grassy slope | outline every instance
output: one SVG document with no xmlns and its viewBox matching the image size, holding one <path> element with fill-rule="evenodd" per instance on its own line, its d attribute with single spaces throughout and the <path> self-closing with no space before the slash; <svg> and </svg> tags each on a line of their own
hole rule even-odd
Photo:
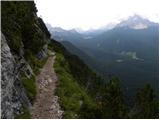
<svg viewBox="0 0 160 120">
<path fill-rule="evenodd" d="M 91 97 L 87 95 L 86 91 L 83 89 L 81 87 L 76 81 L 70 72 L 67 61 L 65 59 L 62 54 L 58 54 L 60 53 L 56 54 L 56 61 L 54 65 L 55 70 L 58 76 L 59 82 L 59 83 L 56 94 L 60 97 L 60 104 L 64 110 L 64 118 L 86 118 L 85 111 L 82 111 L 82 110 L 85 104 L 86 110 L 88 109 L 92 109 L 92 110 L 94 109 L 96 105 L 92 98 Z M 92 118 L 95 116 L 91 114 L 87 117 Z M 87 114 L 89 114 L 88 112 Z"/>
</svg>

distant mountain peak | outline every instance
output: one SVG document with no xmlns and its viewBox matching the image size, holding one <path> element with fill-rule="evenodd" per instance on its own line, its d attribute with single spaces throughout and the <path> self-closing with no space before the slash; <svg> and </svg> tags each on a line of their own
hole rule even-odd
<svg viewBox="0 0 160 120">
<path fill-rule="evenodd" d="M 65 30 L 60 27 L 54 27 L 50 30 L 53 32 L 66 32 L 66 30 Z"/>
<path fill-rule="evenodd" d="M 136 15 L 131 16 L 126 20 L 124 20 L 118 24 L 117 25 L 116 27 L 128 27 L 132 29 L 145 29 L 149 27 L 150 26 L 155 26 L 156 23 L 152 22 L 145 18 L 139 15 L 135 14 Z"/>
<path fill-rule="evenodd" d="M 79 33 L 75 30 L 77 29 L 71 29 L 67 31 L 70 31 L 68 32 L 75 33 Z"/>
<path fill-rule="evenodd" d="M 145 19 L 141 16 L 136 14 L 134 15 L 129 17 L 129 19 L 136 21 L 139 20 L 143 20 Z"/>
</svg>

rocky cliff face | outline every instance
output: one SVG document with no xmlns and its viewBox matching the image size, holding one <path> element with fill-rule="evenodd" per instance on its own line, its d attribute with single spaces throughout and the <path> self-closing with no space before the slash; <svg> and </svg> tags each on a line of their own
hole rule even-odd
<svg viewBox="0 0 160 120">
<path fill-rule="evenodd" d="M 2 92 L 1 94 L 2 98 L 2 103 L 3 103 L 1 107 L 2 107 L 2 118 L 13 118 L 13 109 L 11 109 L 12 107 L 12 99 L 13 91 L 13 87 L 12 87 L 16 78 L 17 77 L 13 76 L 14 72 L 14 68 L 15 62 L 13 57 L 10 51 L 10 49 L 3 35 L 2 34 L 1 43 L 1 54 L 2 60 L 1 58 L 2 70 L 2 74 L 1 72 L 2 76 L 1 84 Z"/>
<path fill-rule="evenodd" d="M 2 34 L 1 49 L 1 51 L 2 75 L 1 85 L 2 89 L 2 95 L 1 93 L 2 99 L 2 118 L 14 118 L 14 115 L 17 114 L 21 114 L 21 107 L 24 106 L 30 107 L 31 105 L 27 97 L 24 89 L 20 79 L 20 71 L 24 70 L 25 71 L 30 73 L 28 74 L 32 74 L 31 69 L 29 65 L 27 67 L 27 64 L 24 59 L 25 58 L 18 58 L 21 60 L 19 61 L 18 62 L 12 54 L 6 40 L 4 35 Z"/>
<path fill-rule="evenodd" d="M 13 118 L 18 115 L 24 113 L 21 110 L 22 107 L 26 107 L 30 109 L 31 107 L 31 103 L 26 94 L 26 90 L 25 90 L 23 85 L 21 81 L 21 73 L 23 73 L 29 78 L 34 74 L 32 69 L 28 63 L 25 59 L 23 55 L 24 51 L 22 50 L 20 51 L 22 51 L 20 55 L 12 54 L 9 47 L 4 35 L 3 36 L 3 32 L 1 35 L 1 58 L 2 70 L 1 68 L 2 78 L 1 82 L 2 94 L 1 92 L 2 100 L 1 99 L 2 106 L 1 117 L 4 118 Z M 37 54 L 38 59 L 42 59 L 47 56 L 47 45 L 44 45 L 43 49 Z"/>
<path fill-rule="evenodd" d="M 50 35 L 43 22 L 42 19 L 37 17 L 36 13 L 37 11 L 35 5 L 33 1 L 27 2 L 20 2 L 16 1 L 16 2 L 3 1 L 2 3 L 1 1 L 2 10 L 1 8 L 2 14 L 2 22 L 1 45 L 1 61 L 2 65 L 1 74 L 1 89 L 2 87 L 1 96 L 2 97 L 1 104 L 1 118 L 10 118 L 10 119 L 14 118 L 19 115 L 23 114 L 23 108 L 28 108 L 26 109 L 30 110 L 33 101 L 30 99 L 27 93 L 28 92 L 25 85 L 23 84 L 22 75 L 26 77 L 26 80 L 30 80 L 34 75 L 35 77 L 35 70 L 39 69 L 39 64 L 37 63 L 44 59 L 43 58 L 47 57 L 48 47 L 47 49 Z"/>
</svg>

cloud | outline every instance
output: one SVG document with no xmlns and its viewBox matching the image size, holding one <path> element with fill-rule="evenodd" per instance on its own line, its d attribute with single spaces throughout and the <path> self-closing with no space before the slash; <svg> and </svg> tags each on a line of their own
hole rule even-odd
<svg viewBox="0 0 160 120">
<path fill-rule="evenodd" d="M 159 4 L 159 0 L 35 0 L 38 9 L 38 13 L 39 17 L 41 15 L 45 22 L 49 23 L 53 26 L 59 26 L 65 29 L 77 28 L 78 27 L 86 30 L 87 29 L 100 27 L 105 25 L 111 22 L 116 22 L 121 19 L 125 18 L 136 13 L 146 17 L 150 19 L 150 20 L 157 21 L 159 20 L 159 13 L 160 9 Z"/>
</svg>

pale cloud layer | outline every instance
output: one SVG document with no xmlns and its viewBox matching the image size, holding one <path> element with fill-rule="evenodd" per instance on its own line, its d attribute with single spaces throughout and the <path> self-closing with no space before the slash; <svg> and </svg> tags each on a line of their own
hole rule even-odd
<svg viewBox="0 0 160 120">
<path fill-rule="evenodd" d="M 106 25 L 110 23 L 115 23 L 130 16 L 134 14 L 138 14 L 148 18 L 153 21 L 158 22 L 160 19 L 159 13 L 160 9 L 160 0 L 35 0 L 37 8 L 38 8 L 38 15 L 42 17 L 46 23 L 50 23 L 53 27 L 61 27 L 65 29 L 77 28 L 81 28 L 85 30 L 92 28 L 97 28 Z"/>
</svg>

